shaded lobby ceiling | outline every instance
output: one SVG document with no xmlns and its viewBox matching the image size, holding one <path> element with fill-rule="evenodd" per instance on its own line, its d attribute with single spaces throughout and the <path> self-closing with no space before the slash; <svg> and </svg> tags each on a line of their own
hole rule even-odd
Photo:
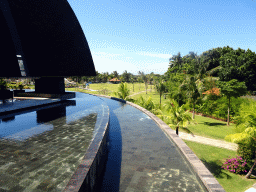
<svg viewBox="0 0 256 192">
<path fill-rule="evenodd" d="M 87 41 L 80 25 L 74 13 L 67 0 L 0 0 L 0 6 L 1 10 L 0 14 L 1 32 L 1 41 L 0 45 L 1 57 L 1 64 L 0 77 L 22 77 L 20 68 L 18 63 L 18 59 L 16 55 L 20 55 L 24 65 L 25 77 L 70 76 L 95 76 L 96 74 L 94 65 L 89 47 Z"/>
</svg>

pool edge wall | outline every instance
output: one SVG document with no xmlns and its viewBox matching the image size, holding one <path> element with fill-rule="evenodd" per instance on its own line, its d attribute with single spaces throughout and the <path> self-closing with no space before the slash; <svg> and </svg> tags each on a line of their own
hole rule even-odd
<svg viewBox="0 0 256 192">
<path fill-rule="evenodd" d="M 63 191 L 64 192 L 73 192 L 84 191 L 89 192 L 94 191 L 95 187 L 95 184 L 100 177 L 104 169 L 104 166 L 107 159 L 107 141 L 109 129 L 109 109 L 107 106 L 107 113 L 104 113 L 100 126 L 95 136 L 92 140 L 84 157 L 82 161 L 78 167 L 76 171 L 72 176 L 66 187 Z"/>
<path fill-rule="evenodd" d="M 210 192 L 225 192 L 224 188 L 220 185 L 218 181 L 215 179 L 213 175 L 206 167 L 202 162 L 186 144 L 178 135 L 177 136 L 174 130 L 173 130 L 165 123 L 155 115 L 149 111 L 143 108 L 136 104 L 118 98 L 102 95 L 95 94 L 91 94 L 89 95 L 93 95 L 110 99 L 116 100 L 130 105 L 136 108 L 146 114 L 157 123 L 160 128 L 170 137 L 177 147 L 181 153 L 182 153 L 192 169 L 194 170 L 196 176 L 201 183 L 205 188 L 207 190 Z"/>
</svg>

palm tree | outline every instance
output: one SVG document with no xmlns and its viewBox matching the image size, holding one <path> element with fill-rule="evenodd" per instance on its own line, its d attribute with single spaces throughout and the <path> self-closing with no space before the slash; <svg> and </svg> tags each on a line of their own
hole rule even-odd
<svg viewBox="0 0 256 192">
<path fill-rule="evenodd" d="M 191 101 L 193 105 L 193 115 L 192 119 L 196 118 L 195 117 L 195 105 L 197 101 L 200 96 L 197 86 L 196 82 L 196 78 L 192 76 L 193 77 L 190 77 L 186 78 L 186 79 L 181 86 L 182 91 L 183 90 L 187 90 L 187 95 L 189 99 L 190 103 Z"/>
<path fill-rule="evenodd" d="M 147 95 L 147 90 L 148 82 L 147 84 L 148 78 L 144 73 L 144 72 L 139 71 L 138 73 L 142 76 L 141 77 L 145 84 L 146 93 Z"/>
<path fill-rule="evenodd" d="M 170 115 L 172 123 L 168 125 L 171 127 L 175 127 L 176 129 L 176 133 L 178 136 L 179 128 L 180 128 L 184 130 L 189 133 L 191 133 L 191 132 L 187 127 L 187 126 L 189 123 L 193 123 L 193 121 L 191 117 L 185 109 L 183 104 L 180 108 L 176 101 L 172 99 L 170 104 L 166 107 L 167 112 L 171 114 Z M 193 133 L 192 134 L 193 136 Z"/>
<path fill-rule="evenodd" d="M 113 93 L 120 98 L 126 100 L 127 98 L 130 94 L 130 90 L 128 88 L 127 83 L 123 83 L 123 82 L 119 85 L 118 90 L 118 92 Z"/>
<path fill-rule="evenodd" d="M 133 85 L 133 93 L 134 91 L 134 80 L 133 76 L 130 78 Z"/>
<path fill-rule="evenodd" d="M 162 79 L 162 81 L 160 80 L 158 84 L 157 83 L 156 88 L 158 92 L 160 95 L 160 109 L 161 107 L 161 97 L 164 92 L 165 94 L 167 87 L 166 89 L 166 85 L 163 81 Z"/>
</svg>

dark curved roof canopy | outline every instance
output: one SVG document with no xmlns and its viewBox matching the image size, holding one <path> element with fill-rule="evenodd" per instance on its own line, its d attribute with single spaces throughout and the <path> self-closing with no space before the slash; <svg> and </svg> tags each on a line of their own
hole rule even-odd
<svg viewBox="0 0 256 192">
<path fill-rule="evenodd" d="M 1 62 L 0 77 L 25 77 L 70 76 L 95 76 L 96 74 L 90 50 L 82 29 L 72 9 L 66 0 L 1 0 L 0 3 L 1 42 L 0 46 L 1 56 Z"/>
</svg>

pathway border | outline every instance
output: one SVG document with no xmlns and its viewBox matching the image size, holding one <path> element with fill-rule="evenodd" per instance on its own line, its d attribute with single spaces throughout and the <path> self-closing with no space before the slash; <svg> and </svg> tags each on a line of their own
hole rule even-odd
<svg viewBox="0 0 256 192">
<path fill-rule="evenodd" d="M 120 101 L 121 102 L 126 103 L 138 109 L 146 114 L 157 123 L 162 130 L 169 136 L 176 145 L 177 147 L 185 157 L 188 162 L 193 169 L 195 171 L 196 175 L 203 184 L 208 191 L 211 192 L 225 192 L 224 188 L 220 185 L 218 181 L 215 179 L 213 175 L 206 167 L 202 162 L 186 144 L 178 135 L 177 136 L 174 130 L 173 130 L 165 123 L 155 115 L 147 110 L 131 102 L 126 101 L 118 98 L 102 95 L 95 94 L 91 94 L 96 96 L 103 97 Z"/>
</svg>

